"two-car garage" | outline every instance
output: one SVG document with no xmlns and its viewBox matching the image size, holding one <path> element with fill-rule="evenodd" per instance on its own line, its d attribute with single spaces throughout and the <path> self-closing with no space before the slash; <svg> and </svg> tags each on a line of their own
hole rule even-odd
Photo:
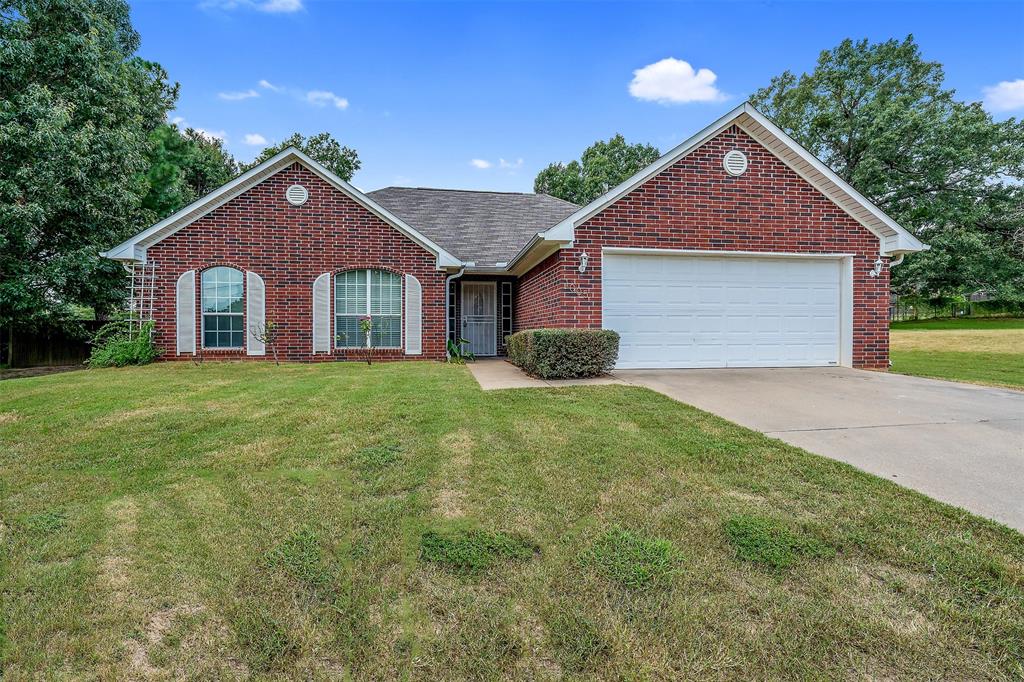
<svg viewBox="0 0 1024 682">
<path fill-rule="evenodd" d="M 650 249 L 606 249 L 602 255 L 602 327 L 618 331 L 621 337 L 618 368 L 781 367 L 849 365 L 851 292 L 850 259 L 847 254 L 825 254 L 819 255 L 665 251 Z"/>
</svg>

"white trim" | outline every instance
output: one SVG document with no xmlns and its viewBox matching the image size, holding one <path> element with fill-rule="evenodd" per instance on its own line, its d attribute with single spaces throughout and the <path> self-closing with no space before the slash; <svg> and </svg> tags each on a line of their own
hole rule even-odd
<svg viewBox="0 0 1024 682">
<path fill-rule="evenodd" d="M 835 259 L 848 258 L 856 255 L 849 253 L 816 253 L 782 252 L 742 251 L 728 251 L 693 249 L 665 249 L 633 247 L 602 247 L 602 254 L 621 255 L 675 255 L 721 257 L 738 257 L 749 258 L 753 257 L 774 258 L 788 258 Z"/>
<path fill-rule="evenodd" d="M 266 332 L 266 291 L 265 282 L 257 272 L 246 270 L 245 275 L 245 314 L 244 325 L 246 333 L 246 351 L 248 355 L 257 356 L 265 355 L 266 351 L 265 342 L 256 337 L 254 331 L 262 330 Z"/>
<path fill-rule="evenodd" d="M 601 250 L 602 255 L 601 272 L 601 326 L 604 327 L 605 300 L 604 293 L 604 255 L 636 255 L 694 257 L 728 257 L 732 256 L 748 258 L 834 260 L 840 260 L 839 305 L 839 318 L 840 322 L 838 356 L 840 366 L 852 367 L 854 294 L 853 273 L 854 254 L 816 254 L 781 252 L 723 251 L 614 247 L 606 247 Z"/>
<path fill-rule="evenodd" d="M 538 234 L 509 264 L 509 270 L 538 243 L 545 241 L 570 242 L 575 239 L 575 228 L 671 166 L 735 123 L 813 186 L 879 238 L 880 254 L 893 256 L 904 253 L 924 250 L 928 248 L 848 184 L 748 103 L 743 103 L 677 146 L 648 166 L 547 230 Z"/>
<path fill-rule="evenodd" d="M 854 297 L 853 256 L 847 256 L 841 259 L 840 270 L 840 314 L 839 359 L 840 365 L 847 367 L 853 367 L 853 321 Z"/>
<path fill-rule="evenodd" d="M 462 266 L 461 261 L 351 185 L 295 147 L 288 148 L 154 225 L 100 255 L 111 259 L 145 262 L 146 249 L 187 226 L 259 183 L 296 162 L 300 163 L 384 221 L 390 224 L 426 250 L 436 255 L 436 265 L 438 269 Z"/>
</svg>

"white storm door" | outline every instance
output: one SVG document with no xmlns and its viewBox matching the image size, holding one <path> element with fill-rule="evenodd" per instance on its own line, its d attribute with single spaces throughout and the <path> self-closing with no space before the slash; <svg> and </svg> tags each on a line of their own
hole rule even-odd
<svg viewBox="0 0 1024 682">
<path fill-rule="evenodd" d="M 841 264 L 838 259 L 605 254 L 603 258 L 603 326 L 621 333 L 618 368 L 781 367 L 826 366 L 840 364 L 840 288 Z"/>
<path fill-rule="evenodd" d="M 491 356 L 496 355 L 497 328 L 496 323 L 496 284 L 492 282 L 462 282 L 462 335 L 467 341 L 468 350 L 479 356 Z"/>
</svg>

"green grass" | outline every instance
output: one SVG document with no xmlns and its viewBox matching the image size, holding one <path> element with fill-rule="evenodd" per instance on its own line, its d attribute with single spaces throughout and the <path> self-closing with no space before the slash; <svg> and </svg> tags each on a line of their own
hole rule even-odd
<svg viewBox="0 0 1024 682">
<path fill-rule="evenodd" d="M 893 324 L 890 332 L 892 371 L 905 374 L 1015 388 L 1024 388 L 1024 319 L 1010 318 L 991 319 L 928 320 Z"/>
<path fill-rule="evenodd" d="M 481 392 L 465 368 L 429 363 L 294 365 L 205 363 L 70 373 L 0 382 L 0 668 L 5 679 L 457 679 L 1016 678 L 1024 674 L 1024 537 L 1003 527 L 633 386 Z"/>
<path fill-rule="evenodd" d="M 957 319 L 932 319 L 926 320 L 894 322 L 890 324 L 890 329 L 904 331 L 924 330 L 1015 330 L 1024 329 L 1024 318 L 959 318 Z"/>
<path fill-rule="evenodd" d="M 740 559 L 778 570 L 789 568 L 804 558 L 821 558 L 834 557 L 835 551 L 815 538 L 794 532 L 776 520 L 752 515 L 737 515 L 728 519 L 724 526 L 725 535 L 736 550 L 736 556 Z"/>
</svg>

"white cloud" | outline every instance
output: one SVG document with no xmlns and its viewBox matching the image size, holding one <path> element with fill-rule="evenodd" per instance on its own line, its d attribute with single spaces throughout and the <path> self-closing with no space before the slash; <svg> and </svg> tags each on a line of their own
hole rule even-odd
<svg viewBox="0 0 1024 682">
<path fill-rule="evenodd" d="M 244 135 L 244 143 L 247 145 L 257 146 L 262 145 L 266 145 L 267 141 L 265 137 L 260 134 L 256 133 L 249 133 Z"/>
<path fill-rule="evenodd" d="M 175 116 L 168 121 L 172 124 L 180 127 L 184 125 L 185 121 L 184 117 L 180 116 Z"/>
<path fill-rule="evenodd" d="M 695 71 L 688 62 L 669 57 L 634 71 L 634 77 L 629 86 L 629 93 L 639 100 L 652 101 L 664 104 L 695 102 L 716 102 L 726 99 L 725 94 L 718 90 L 714 84 L 717 78 L 715 73 L 705 67 Z"/>
<path fill-rule="evenodd" d="M 1024 108 L 1024 79 L 1018 79 L 1014 81 L 1003 81 L 994 86 L 988 86 L 983 88 L 985 106 L 992 111 L 1007 111 Z"/>
<path fill-rule="evenodd" d="M 481 170 L 490 168 L 494 165 L 492 163 L 486 160 L 480 159 L 472 159 L 469 163 L 474 167 Z"/>
<path fill-rule="evenodd" d="M 322 107 L 331 104 L 337 108 L 344 110 L 350 105 L 347 99 L 340 97 L 329 91 L 313 90 L 305 94 L 306 101 L 313 105 Z"/>
<path fill-rule="evenodd" d="M 254 89 L 250 89 L 245 91 L 225 92 L 218 93 L 218 97 L 223 100 L 230 101 L 237 101 L 259 97 L 259 93 Z"/>
<path fill-rule="evenodd" d="M 197 127 L 193 129 L 201 136 L 210 141 L 219 140 L 226 143 L 227 137 L 226 131 L 222 130 L 216 131 L 212 131 Z"/>
<path fill-rule="evenodd" d="M 521 168 L 523 166 L 524 160 L 521 158 L 516 159 L 514 162 L 501 158 L 499 161 L 499 167 L 503 169 L 507 169 L 514 170 Z"/>
<path fill-rule="evenodd" d="M 256 8 L 261 11 L 269 13 L 291 13 L 300 11 L 304 9 L 302 0 L 264 0 L 263 2 L 257 3 Z"/>
<path fill-rule="evenodd" d="M 226 11 L 230 11 L 238 9 L 246 9 L 269 13 L 284 14 L 302 11 L 304 7 L 302 0 L 204 0 L 198 5 L 202 9 L 208 9 Z"/>
<path fill-rule="evenodd" d="M 279 92 L 283 89 L 271 83 L 265 79 L 261 79 L 258 83 L 259 87 L 266 89 L 276 92 Z"/>
</svg>

